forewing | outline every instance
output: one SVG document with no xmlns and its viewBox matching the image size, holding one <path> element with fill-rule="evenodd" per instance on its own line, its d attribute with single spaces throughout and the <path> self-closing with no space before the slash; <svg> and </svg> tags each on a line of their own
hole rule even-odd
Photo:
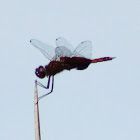
<svg viewBox="0 0 140 140">
<path fill-rule="evenodd" d="M 40 50 L 42 53 L 47 59 L 52 60 L 55 54 L 55 48 L 54 48 L 51 46 L 40 41 L 35 39 L 31 39 L 30 42 L 33 46 Z"/>
<path fill-rule="evenodd" d="M 72 53 L 70 49 L 69 49 L 64 46 L 60 46 L 56 48 L 55 51 L 55 55 L 53 59 L 54 60 L 59 61 L 61 57 L 71 57 L 73 53 Z"/>
<path fill-rule="evenodd" d="M 74 50 L 72 46 L 65 38 L 61 37 L 60 37 L 56 39 L 56 44 L 55 55 L 53 59 L 54 60 L 58 60 L 59 62 L 60 58 L 61 57 L 71 57 L 73 50 Z"/>
<path fill-rule="evenodd" d="M 90 41 L 85 41 L 81 43 L 77 46 L 77 47 L 73 52 L 72 57 L 84 57 L 90 59 L 92 58 L 92 42 Z"/>
<path fill-rule="evenodd" d="M 71 51 L 73 52 L 74 48 L 73 47 L 65 38 L 61 37 L 60 37 L 56 39 L 56 47 L 61 47 L 59 46 L 64 47 L 65 47 Z"/>
</svg>

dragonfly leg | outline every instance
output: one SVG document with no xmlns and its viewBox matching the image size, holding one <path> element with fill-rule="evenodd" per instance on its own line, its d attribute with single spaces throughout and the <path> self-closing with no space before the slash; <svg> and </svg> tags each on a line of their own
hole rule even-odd
<svg viewBox="0 0 140 140">
<path fill-rule="evenodd" d="M 49 76 L 47 87 L 48 90 L 50 82 L 50 77 L 52 76 Z"/>
<path fill-rule="evenodd" d="M 49 89 L 50 80 L 50 76 L 49 75 L 47 87 L 42 84 L 43 83 L 37 82 L 37 86 L 38 85 L 46 89 Z"/>
<path fill-rule="evenodd" d="M 50 92 L 39 97 L 38 100 L 38 101 L 48 95 L 53 92 L 54 82 L 54 76 L 52 76 L 52 87 Z"/>
</svg>

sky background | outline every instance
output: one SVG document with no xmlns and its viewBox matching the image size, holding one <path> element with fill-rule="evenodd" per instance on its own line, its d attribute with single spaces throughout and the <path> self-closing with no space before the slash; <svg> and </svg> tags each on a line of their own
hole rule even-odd
<svg viewBox="0 0 140 140">
<path fill-rule="evenodd" d="M 107 0 L 81 0 L 38 0 L 26 0 L 22 1 L 14 0 L 5 0 L 0 2 L 0 53 L 1 51 L 0 60 L 1 69 L 0 76 L 1 77 L 0 84 L 0 108 L 1 112 L 0 119 L 0 140 L 35 140 L 34 115 L 34 90 L 35 70 L 38 66 L 50 63 L 39 51 L 30 44 L 30 39 L 34 38 L 55 46 L 55 39 L 58 37 L 65 37 L 75 48 L 81 41 L 90 40 L 93 44 L 93 58 L 108 56 L 118 57 L 112 61 L 90 65 L 85 71 L 65 71 L 55 76 L 54 91 L 53 93 L 39 102 L 40 112 L 41 134 L 42 140 L 130 140 L 140 140 L 140 134 L 140 61 L 140 4 L 139 0 L 119 0 L 115 1 Z M 38 87 L 39 95 L 41 96 L 49 91 Z M 37 79 L 44 84 L 47 84 L 47 78 L 43 80 Z"/>
</svg>

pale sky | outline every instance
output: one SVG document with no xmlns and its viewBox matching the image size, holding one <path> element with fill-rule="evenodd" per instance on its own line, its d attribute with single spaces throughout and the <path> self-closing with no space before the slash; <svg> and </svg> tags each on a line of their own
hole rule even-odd
<svg viewBox="0 0 140 140">
<path fill-rule="evenodd" d="M 41 134 L 42 140 L 140 140 L 140 92 L 139 88 L 140 84 L 140 65 L 139 67 L 140 53 L 140 4 L 138 0 L 122 0 L 114 1 L 108 0 L 104 1 L 84 0 L 72 0 L 68 1 L 64 0 L 42 0 L 38 1 L 32 0 L 26 0 L 22 1 L 14 0 L 5 0 L 0 3 L 0 16 L 1 20 L 0 25 L 1 50 L 0 61 L 1 66 L 0 81 L 1 98 L 0 107 L 1 112 L 0 119 L 0 140 L 35 140 L 34 123 L 34 80 L 37 78 L 35 74 L 35 69 L 41 65 L 47 65 L 49 62 L 41 53 L 30 44 L 30 39 L 38 39 L 55 47 L 55 39 L 58 37 L 64 37 L 76 48 L 79 43 L 86 40 L 92 41 L 93 47 L 93 59 L 96 58 L 108 56 L 117 58 L 111 61 L 97 64 L 91 64 L 86 70 L 82 71 L 73 70 L 71 71 L 65 71 L 55 76 L 54 91 L 51 95 L 41 100 L 39 104 L 40 110 Z M 40 96 L 50 91 L 38 86 L 39 96 Z M 47 83 L 47 77 L 46 79 L 36 79 L 46 85 Z"/>
</svg>

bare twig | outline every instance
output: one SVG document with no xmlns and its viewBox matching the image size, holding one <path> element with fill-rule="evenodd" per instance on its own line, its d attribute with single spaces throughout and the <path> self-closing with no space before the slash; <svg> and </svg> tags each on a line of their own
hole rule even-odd
<svg viewBox="0 0 140 140">
<path fill-rule="evenodd" d="M 35 81 L 35 85 L 34 98 L 34 111 L 35 125 L 35 140 L 41 140 L 40 130 L 40 126 L 39 113 L 38 99 L 38 95 L 37 84 L 37 80 Z"/>
</svg>

